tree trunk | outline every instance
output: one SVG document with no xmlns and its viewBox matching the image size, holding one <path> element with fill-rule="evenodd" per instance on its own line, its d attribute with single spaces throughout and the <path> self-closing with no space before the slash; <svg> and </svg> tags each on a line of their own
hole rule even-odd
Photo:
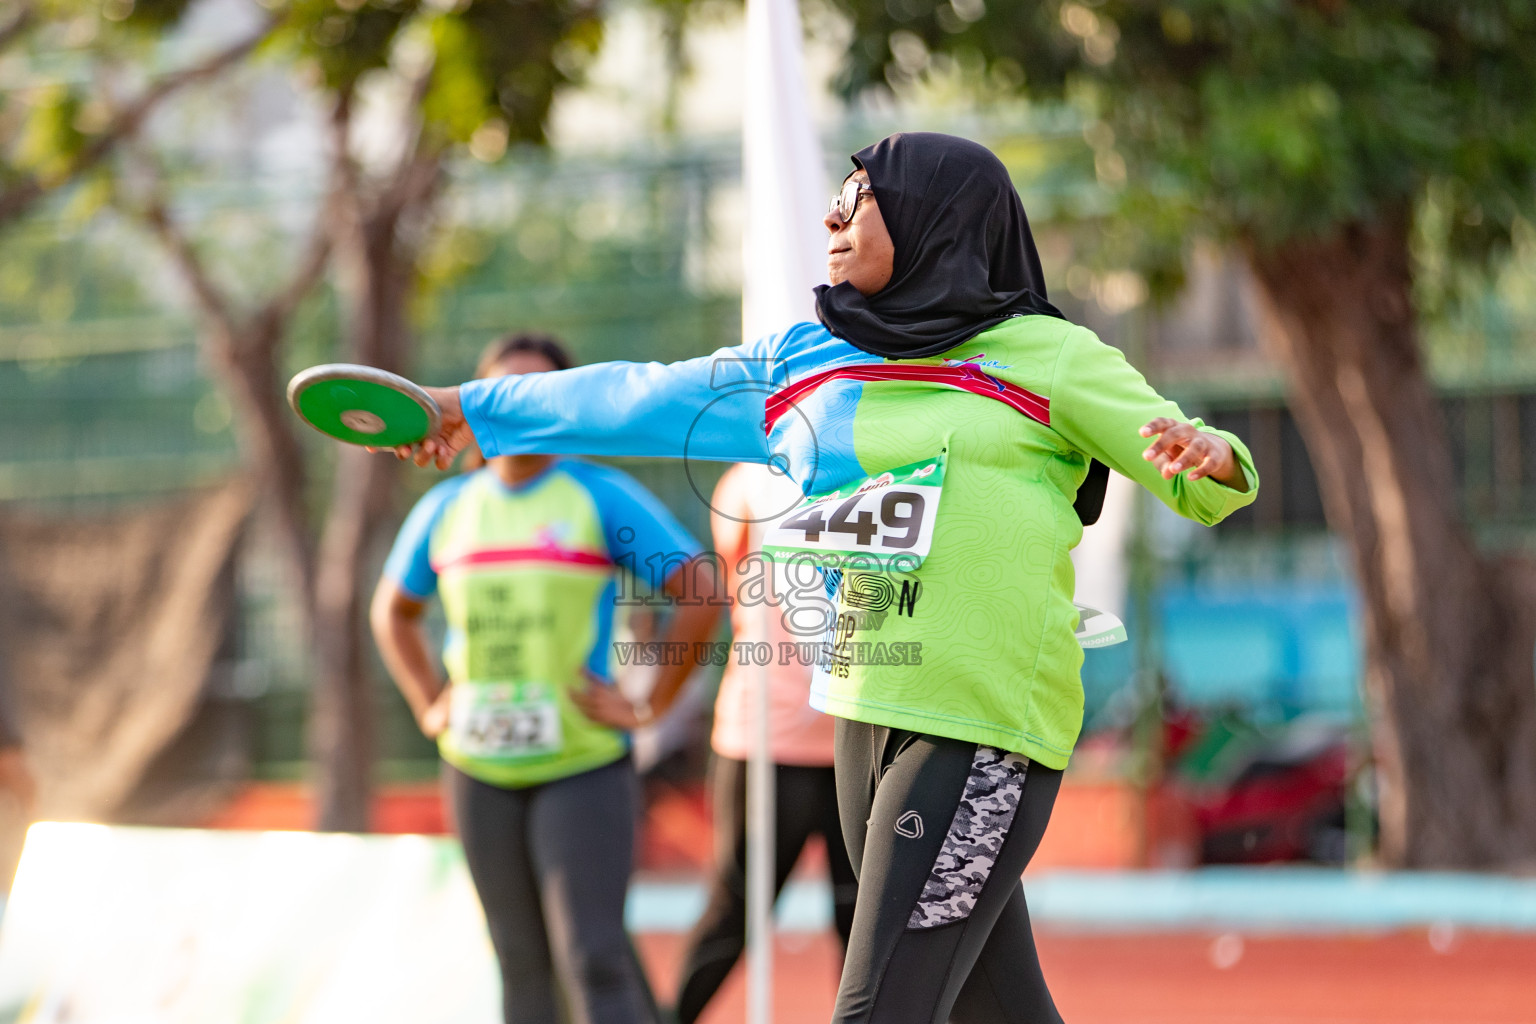
<svg viewBox="0 0 1536 1024">
<path fill-rule="evenodd" d="M 303 451 L 293 431 L 294 423 L 284 400 L 278 368 L 281 349 L 295 312 L 321 276 L 329 260 L 328 204 L 317 213 L 317 226 L 284 287 L 273 293 L 252 315 L 242 315 L 212 277 L 196 247 L 171 214 L 162 185 L 151 186 L 147 202 L 129 207 L 161 241 L 205 321 L 201 347 L 210 364 L 216 369 L 236 408 L 236 432 L 245 465 L 269 506 L 290 567 L 294 592 L 300 595 L 306 613 L 313 607 L 314 562 L 305 497 L 307 475 Z"/>
<path fill-rule="evenodd" d="M 367 829 L 372 751 L 371 717 L 363 623 L 355 581 L 361 571 L 377 510 L 387 503 L 391 465 L 352 446 L 343 446 L 338 459 L 330 509 L 318 556 L 312 543 L 305 499 L 307 475 L 303 450 L 294 434 L 276 365 L 277 343 L 286 325 L 268 324 L 258 317 L 236 343 L 215 346 L 227 388 L 237 404 L 243 461 L 257 481 L 291 570 L 293 591 L 303 604 L 308 634 L 296 640 L 307 645 L 314 668 L 313 708 L 309 726 L 312 750 L 323 751 L 316 786 L 317 828 L 360 832 Z"/>
<path fill-rule="evenodd" d="M 366 635 L 364 573 L 367 569 L 383 511 L 387 509 L 395 474 L 393 458 L 349 446 L 339 453 L 330 508 L 320 543 L 315 593 L 314 626 L 315 676 L 309 734 L 312 761 L 316 770 L 316 829 L 330 831 L 368 831 L 374 751 L 373 704 Z"/>
<path fill-rule="evenodd" d="M 1330 524 L 1349 544 L 1364 608 L 1365 682 L 1380 795 L 1382 860 L 1391 866 L 1415 868 L 1493 868 L 1536 863 L 1536 680 L 1533 676 L 1536 611 L 1536 568 L 1516 558 L 1492 559 L 1479 554 L 1458 508 L 1454 469 L 1440 410 L 1418 352 L 1412 301 L 1407 209 L 1379 223 L 1353 225 L 1327 236 L 1289 242 L 1274 249 L 1251 247 L 1250 257 L 1267 304 L 1268 334 L 1288 374 L 1291 404 L 1317 470 Z"/>
<path fill-rule="evenodd" d="M 339 457 L 329 514 L 322 535 L 317 573 L 315 620 L 317 664 L 310 728 L 311 757 L 317 772 L 317 829 L 360 831 L 367 830 L 374 754 L 372 679 L 365 610 L 373 579 L 365 578 L 388 516 L 397 466 L 395 458 L 347 446 Z M 353 189 L 347 211 L 338 218 L 334 244 L 352 359 L 357 362 L 402 373 L 409 346 L 409 305 L 413 290 L 419 230 L 411 220 L 425 218 L 439 167 L 435 156 L 416 166 L 416 160 L 402 166 L 401 181 L 420 172 L 419 188 L 385 189 L 368 205 Z"/>
<path fill-rule="evenodd" d="M 292 413 L 284 400 L 275 359 L 287 325 L 257 323 L 251 330 L 277 332 L 215 347 L 224 387 L 236 406 L 237 434 L 242 451 L 242 460 L 264 496 L 293 578 L 290 585 L 310 612 L 313 606 L 315 558 L 305 500 L 307 473 L 303 450 L 292 428 Z"/>
</svg>

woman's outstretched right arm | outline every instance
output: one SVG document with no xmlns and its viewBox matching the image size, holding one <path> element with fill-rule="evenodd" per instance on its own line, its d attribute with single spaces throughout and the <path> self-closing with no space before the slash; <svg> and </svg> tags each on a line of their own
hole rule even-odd
<svg viewBox="0 0 1536 1024">
<path fill-rule="evenodd" d="M 763 425 L 765 401 L 775 382 L 772 363 L 775 335 L 748 344 L 719 350 L 711 355 L 668 364 L 621 362 L 591 364 L 567 370 L 473 381 L 455 389 L 428 389 L 444 408 L 443 435 L 425 442 L 413 452 L 419 465 L 435 460 L 441 468 L 472 438 L 487 457 L 524 453 L 681 457 L 709 460 L 763 462 L 769 457 Z"/>
</svg>

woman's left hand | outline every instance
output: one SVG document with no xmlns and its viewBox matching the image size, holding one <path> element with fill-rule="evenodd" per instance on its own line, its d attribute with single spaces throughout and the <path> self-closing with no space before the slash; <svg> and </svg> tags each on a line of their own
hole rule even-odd
<svg viewBox="0 0 1536 1024">
<path fill-rule="evenodd" d="M 586 688 L 573 691 L 572 700 L 583 713 L 594 722 L 625 731 L 632 731 L 648 723 L 650 719 L 643 716 L 617 686 L 605 681 L 588 671 L 584 671 L 587 681 Z"/>
<path fill-rule="evenodd" d="M 1170 480 L 1186 470 L 1190 481 L 1209 476 L 1230 487 L 1246 491 L 1246 480 L 1237 462 L 1230 444 L 1220 436 L 1202 431 L 1191 424 L 1166 417 L 1159 417 L 1140 428 L 1141 437 L 1158 437 L 1143 453 L 1143 457 L 1154 464 L 1165 480 Z"/>
<path fill-rule="evenodd" d="M 433 701 L 418 718 L 419 727 L 427 738 L 435 740 L 448 728 L 451 713 L 450 694 L 451 686 L 445 685 Z"/>
</svg>

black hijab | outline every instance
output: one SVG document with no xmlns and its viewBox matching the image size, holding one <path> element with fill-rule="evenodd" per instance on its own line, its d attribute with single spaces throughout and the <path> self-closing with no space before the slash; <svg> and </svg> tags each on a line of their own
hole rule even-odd
<svg viewBox="0 0 1536 1024">
<path fill-rule="evenodd" d="M 935 133 L 897 133 L 854 155 L 851 160 L 866 172 L 895 249 L 891 282 L 868 298 L 848 283 L 815 288 L 818 319 L 834 334 L 866 352 L 886 358 L 919 358 L 945 352 L 1014 315 L 1045 315 L 1066 319 L 1048 300 L 1043 273 L 1023 205 L 1002 162 L 984 146 L 958 137 Z M 1083 525 L 1092 525 L 1100 516 L 1107 484 L 1107 467 L 1093 460 L 1073 506 Z"/>
<path fill-rule="evenodd" d="M 866 171 L 895 250 L 892 279 L 881 291 L 867 298 L 849 283 L 815 288 L 818 318 L 833 334 L 866 351 L 887 358 L 916 358 L 942 353 L 1014 315 L 1063 316 L 1047 299 L 1042 269 L 1022 203 L 1003 164 L 986 147 L 958 137 L 935 133 L 898 133 L 852 156 L 853 162 Z"/>
</svg>

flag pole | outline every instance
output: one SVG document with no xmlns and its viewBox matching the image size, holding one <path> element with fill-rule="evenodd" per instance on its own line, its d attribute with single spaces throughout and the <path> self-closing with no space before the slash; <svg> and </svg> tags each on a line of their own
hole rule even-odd
<svg viewBox="0 0 1536 1024">
<path fill-rule="evenodd" d="M 771 756 L 769 721 L 770 712 L 769 669 L 753 660 L 753 719 L 752 744 L 748 767 L 748 800 L 747 911 L 748 929 L 747 1024 L 772 1024 L 773 976 L 774 832 L 776 802 L 774 765 Z M 766 616 L 769 610 L 765 604 L 759 608 L 757 635 L 760 643 L 769 644 Z"/>
<path fill-rule="evenodd" d="M 812 287 L 825 281 L 825 232 L 821 223 L 828 191 L 818 138 L 811 118 L 801 54 L 802 30 L 798 0 L 746 0 L 743 153 L 744 212 L 742 317 L 744 341 L 751 342 L 814 317 Z M 764 604 L 757 615 L 753 648 L 760 654 L 766 644 L 769 658 L 755 657 L 751 664 L 753 724 L 747 787 L 747 1024 L 772 1024 L 775 772 L 770 743 L 770 670 L 764 663 L 774 655 L 767 616 L 776 610 Z M 771 385 L 783 385 L 779 374 L 772 369 Z"/>
</svg>

